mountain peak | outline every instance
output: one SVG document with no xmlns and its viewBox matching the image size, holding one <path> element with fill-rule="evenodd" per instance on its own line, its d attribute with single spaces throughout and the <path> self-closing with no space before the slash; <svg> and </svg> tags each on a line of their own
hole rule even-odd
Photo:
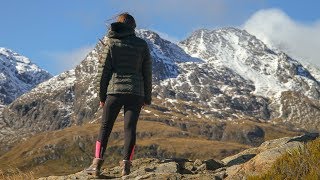
<svg viewBox="0 0 320 180">
<path fill-rule="evenodd" d="M 301 92 L 310 97 L 317 97 L 316 93 L 305 93 L 299 84 L 303 81 L 292 77 L 296 75 L 305 77 L 313 81 L 315 80 L 299 62 L 292 59 L 284 53 L 277 53 L 268 48 L 264 43 L 246 31 L 235 28 L 229 27 L 215 30 L 210 30 L 202 29 L 197 31 L 185 40 L 180 43 L 180 46 L 189 54 L 193 57 L 199 58 L 211 63 L 216 67 L 225 67 L 230 69 L 245 79 L 250 81 L 254 84 L 255 88 L 254 94 L 266 97 L 274 96 L 276 94 L 291 89 Z M 311 89 L 317 87 L 312 83 L 308 83 Z"/>
<path fill-rule="evenodd" d="M 230 27 L 225 27 L 227 28 L 222 28 L 214 30 L 202 29 L 197 30 L 191 34 L 188 38 L 180 42 L 179 45 L 185 49 L 185 51 L 195 57 L 201 58 L 205 60 L 209 60 L 213 58 L 210 54 L 216 54 L 218 49 L 223 50 L 223 49 L 230 50 L 236 50 L 240 48 L 247 50 L 254 50 L 258 51 L 262 50 L 266 50 L 268 49 L 265 44 L 254 36 L 248 33 L 247 31 L 236 28 Z"/>
<path fill-rule="evenodd" d="M 6 56 L 7 58 L 7 59 L 15 61 L 26 64 L 30 64 L 32 62 L 29 59 L 15 52 L 10 49 L 4 48 L 5 47 L 0 47 L 0 55 L 2 56 Z"/>
<path fill-rule="evenodd" d="M 206 28 L 201 28 L 194 31 L 191 35 L 191 36 L 196 34 L 205 33 L 223 32 L 235 32 L 240 33 L 245 32 L 247 31 L 238 28 L 232 27 L 224 27 L 220 28 L 211 30 Z"/>
<path fill-rule="evenodd" d="M 137 28 L 136 33 L 138 36 L 143 36 L 149 39 L 156 39 L 160 38 L 159 34 L 151 30 L 143 29 L 138 29 Z"/>
<path fill-rule="evenodd" d="M 40 83 L 52 77 L 48 72 L 40 68 L 36 65 L 31 62 L 28 58 L 21 55 L 9 49 L 1 47 L 0 50 L 0 70 L 1 68 L 0 77 L 0 104 L 8 104 L 10 103 L 19 96 L 28 91 Z"/>
<path fill-rule="evenodd" d="M 245 31 L 235 28 L 222 28 L 216 30 L 200 29 L 178 45 L 162 38 L 155 32 L 143 29 L 137 30 L 136 35 L 147 42 L 153 61 L 153 93 L 154 99 L 162 99 L 169 102 L 169 104 L 179 101 L 179 107 L 185 103 L 178 112 L 187 116 L 197 116 L 197 118 L 212 119 L 216 118 L 220 119 L 255 118 L 268 120 L 273 118 L 285 116 L 287 109 L 282 106 L 288 96 L 299 97 L 299 94 L 307 99 L 319 100 L 319 87 L 305 67 L 284 54 L 274 52 L 259 40 Z M 42 84 L 32 91 L 39 95 L 37 108 L 44 107 L 46 103 L 52 107 L 56 107 L 57 111 L 53 108 L 41 113 L 48 114 L 53 113 L 56 119 L 46 119 L 54 124 L 48 129 L 54 129 L 66 127 L 72 123 L 80 124 L 91 119 L 96 112 L 97 93 L 94 84 L 97 72 L 99 48 L 104 47 L 99 42 L 96 47 L 76 68 L 74 72 L 68 73 L 55 78 L 51 82 Z M 4 113 L 4 117 L 15 119 L 21 119 L 22 110 L 18 108 L 22 102 L 33 108 L 35 99 L 31 94 L 32 99 L 25 96 L 11 106 L 16 115 Z M 48 130 L 43 124 L 47 124 L 41 116 L 33 116 L 28 114 L 23 118 L 27 121 L 39 122 L 39 131 Z M 310 115 L 310 119 L 317 117 L 317 112 L 310 107 L 314 115 Z M 43 97 L 51 100 L 48 102 L 42 102 Z M 297 93 L 281 95 L 287 91 Z M 290 117 L 300 117 L 300 114 L 294 114 Z M 170 105 L 166 105 L 168 111 L 172 110 Z M 54 84 L 62 84 L 57 89 Z M 188 106 L 192 101 L 196 106 Z M 108 40 L 106 35 L 103 40 Z M 56 102 L 53 106 L 51 102 Z"/>
</svg>

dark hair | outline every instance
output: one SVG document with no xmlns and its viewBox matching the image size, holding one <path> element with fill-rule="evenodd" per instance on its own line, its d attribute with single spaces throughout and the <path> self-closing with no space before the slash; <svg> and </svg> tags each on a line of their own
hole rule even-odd
<svg viewBox="0 0 320 180">
<path fill-rule="evenodd" d="M 125 12 L 126 13 L 120 13 L 122 14 L 118 15 L 117 22 L 125 23 L 126 24 L 134 29 L 135 27 L 136 29 L 136 25 L 135 20 L 129 13 Z"/>
</svg>

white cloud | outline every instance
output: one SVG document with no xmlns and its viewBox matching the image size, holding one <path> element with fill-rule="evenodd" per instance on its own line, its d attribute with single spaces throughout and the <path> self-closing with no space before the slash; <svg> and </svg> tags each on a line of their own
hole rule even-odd
<svg viewBox="0 0 320 180">
<path fill-rule="evenodd" d="M 94 49 L 94 45 L 89 45 L 81 47 L 80 47 L 67 52 L 52 52 L 46 53 L 48 57 L 54 61 L 54 63 L 53 64 L 57 66 L 55 69 L 58 73 L 65 72 L 63 71 L 69 70 L 75 67 L 86 57 L 86 55 Z"/>
<path fill-rule="evenodd" d="M 296 21 L 292 19 L 282 11 L 278 9 L 266 9 L 264 10 L 260 10 L 255 13 L 247 20 L 243 26 L 247 31 L 263 41 L 270 47 L 279 49 L 285 52 L 291 56 L 301 61 L 308 62 L 320 66 L 320 55 L 319 51 L 320 45 L 320 20 L 307 24 Z"/>
</svg>

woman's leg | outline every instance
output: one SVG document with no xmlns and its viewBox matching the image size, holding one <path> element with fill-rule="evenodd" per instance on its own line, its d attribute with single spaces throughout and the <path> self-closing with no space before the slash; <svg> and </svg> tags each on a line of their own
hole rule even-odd
<svg viewBox="0 0 320 180">
<path fill-rule="evenodd" d="M 109 137 L 113 127 L 115 121 L 123 105 L 118 96 L 114 95 L 108 95 L 106 102 L 103 108 L 103 113 L 102 117 L 101 126 L 98 138 L 96 144 L 96 150 L 95 157 L 98 158 L 103 159 L 104 154 L 106 149 Z"/>
<path fill-rule="evenodd" d="M 125 135 L 124 136 L 125 140 L 124 147 L 124 156 L 123 160 L 131 160 L 133 155 L 134 148 L 136 141 L 136 129 L 137 123 L 141 109 L 144 100 L 142 96 L 132 95 L 128 95 L 127 100 L 124 104 L 124 131 Z"/>
</svg>

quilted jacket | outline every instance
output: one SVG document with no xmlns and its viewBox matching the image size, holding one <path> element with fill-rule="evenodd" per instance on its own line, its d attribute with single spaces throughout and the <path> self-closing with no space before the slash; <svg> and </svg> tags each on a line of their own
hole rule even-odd
<svg viewBox="0 0 320 180">
<path fill-rule="evenodd" d="M 144 96 L 144 100 L 146 104 L 151 104 L 152 76 L 152 61 L 147 43 L 143 39 L 136 37 L 134 29 L 126 25 L 127 24 L 117 22 L 112 24 L 108 33 L 108 37 L 99 55 L 98 82 L 100 101 L 104 103 L 108 94 L 133 94 L 141 96 Z"/>
</svg>

